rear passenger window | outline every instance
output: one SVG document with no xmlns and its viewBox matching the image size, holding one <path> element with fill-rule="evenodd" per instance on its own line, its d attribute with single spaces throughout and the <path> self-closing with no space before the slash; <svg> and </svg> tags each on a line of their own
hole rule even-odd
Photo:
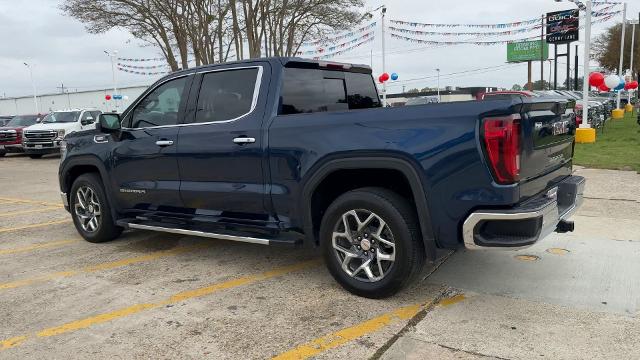
<svg viewBox="0 0 640 360">
<path fill-rule="evenodd" d="M 323 70 L 313 69 L 285 68 L 284 81 L 281 97 L 282 105 L 280 115 L 304 113 L 339 111 L 379 107 L 380 103 L 375 84 L 370 74 Z"/>
<path fill-rule="evenodd" d="M 259 68 L 251 68 L 205 73 L 203 79 L 199 94 L 196 116 L 196 122 L 200 123 L 224 121 L 235 119 L 247 114 L 251 111 L 259 71 Z"/>
<path fill-rule="evenodd" d="M 356 73 L 346 73 L 347 87 L 349 109 L 363 109 L 367 108 L 380 107 L 381 103 L 377 93 L 376 86 L 371 75 L 370 74 Z"/>
</svg>

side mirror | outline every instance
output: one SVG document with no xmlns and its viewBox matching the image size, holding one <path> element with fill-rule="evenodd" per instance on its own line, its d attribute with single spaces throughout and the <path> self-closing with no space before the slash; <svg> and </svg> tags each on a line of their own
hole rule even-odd
<svg viewBox="0 0 640 360">
<path fill-rule="evenodd" d="M 119 114 L 115 113 L 104 113 L 99 115 L 98 122 L 96 125 L 96 129 L 104 133 L 114 133 L 120 131 L 121 127 L 121 122 Z"/>
</svg>

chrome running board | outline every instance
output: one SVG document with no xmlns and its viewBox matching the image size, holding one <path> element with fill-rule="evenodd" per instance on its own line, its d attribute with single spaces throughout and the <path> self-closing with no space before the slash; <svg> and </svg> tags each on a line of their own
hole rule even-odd
<svg viewBox="0 0 640 360">
<path fill-rule="evenodd" d="M 177 234 L 218 239 L 265 245 L 271 245 L 272 240 L 260 238 L 240 236 L 212 233 L 193 230 L 155 226 L 133 223 L 126 223 L 126 226 L 132 229 L 147 230 L 154 231 Z"/>
</svg>

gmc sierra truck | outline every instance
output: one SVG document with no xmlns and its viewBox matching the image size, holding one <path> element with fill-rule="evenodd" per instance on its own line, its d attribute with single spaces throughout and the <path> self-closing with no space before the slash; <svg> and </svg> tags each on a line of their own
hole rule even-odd
<svg viewBox="0 0 640 360">
<path fill-rule="evenodd" d="M 515 98 L 390 108 L 382 108 L 370 67 L 290 58 L 270 58 L 204 66 L 172 73 L 154 84 L 121 114 L 101 114 L 95 130 L 72 133 L 64 137 L 59 175 L 62 200 L 78 231 L 89 242 L 103 242 L 117 238 L 124 229 L 140 229 L 269 245 L 304 245 L 321 247 L 330 273 L 346 289 L 361 296 L 380 298 L 392 295 L 416 278 L 425 262 L 435 260 L 437 248 L 456 249 L 519 248 L 529 246 L 553 232 L 573 231 L 573 223 L 566 219 L 580 206 L 585 179 L 572 174 L 575 122 L 564 100 Z"/>
</svg>

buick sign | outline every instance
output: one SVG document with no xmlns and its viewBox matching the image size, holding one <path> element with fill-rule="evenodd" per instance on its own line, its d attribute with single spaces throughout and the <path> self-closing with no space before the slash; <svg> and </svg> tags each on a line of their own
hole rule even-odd
<svg viewBox="0 0 640 360">
<path fill-rule="evenodd" d="M 570 10 L 548 13 L 546 17 L 547 25 L 546 29 L 547 31 L 547 43 L 554 44 L 560 44 L 569 43 L 579 40 L 579 9 Z"/>
</svg>

